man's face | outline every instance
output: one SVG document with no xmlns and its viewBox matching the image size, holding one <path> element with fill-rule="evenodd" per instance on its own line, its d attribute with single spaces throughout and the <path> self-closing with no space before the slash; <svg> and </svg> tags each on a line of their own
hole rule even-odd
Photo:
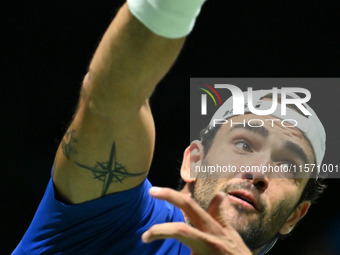
<svg viewBox="0 0 340 255">
<path fill-rule="evenodd" d="M 283 174 L 269 175 L 257 172 L 239 173 L 228 173 L 227 178 L 217 178 L 213 179 L 201 178 L 197 178 L 192 187 L 192 196 L 203 208 L 207 208 L 214 195 L 221 190 L 228 194 L 222 205 L 223 216 L 240 234 L 248 246 L 252 249 L 261 247 L 276 235 L 287 221 L 296 207 L 308 179 L 304 176 L 295 176 L 291 174 Z M 234 117 L 233 122 L 242 122 L 245 118 L 246 124 L 249 119 L 267 119 L 264 123 L 263 128 L 244 128 L 243 124 L 231 127 L 229 124 L 222 126 L 216 135 L 213 143 L 207 155 L 204 156 L 201 166 L 226 166 L 231 165 L 239 169 L 243 166 L 277 166 L 282 164 L 291 165 L 289 164 L 301 165 L 314 162 L 314 155 L 311 146 L 300 130 L 281 126 L 281 121 L 273 122 L 267 120 L 276 119 L 270 116 L 261 116 L 250 114 Z"/>
</svg>

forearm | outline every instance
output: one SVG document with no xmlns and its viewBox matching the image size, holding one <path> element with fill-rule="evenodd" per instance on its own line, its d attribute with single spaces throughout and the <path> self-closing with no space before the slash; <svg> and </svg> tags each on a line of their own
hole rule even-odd
<svg viewBox="0 0 340 255">
<path fill-rule="evenodd" d="M 91 102 L 99 110 L 105 108 L 107 111 L 111 105 L 114 109 L 116 103 L 131 104 L 139 105 L 145 102 L 149 98 L 157 84 L 172 66 L 182 47 L 185 38 L 175 39 L 170 39 L 156 35 L 135 18 L 130 12 L 126 3 L 120 10 L 106 32 L 91 62 L 88 73 L 85 79 L 82 93 L 86 100 Z"/>
</svg>

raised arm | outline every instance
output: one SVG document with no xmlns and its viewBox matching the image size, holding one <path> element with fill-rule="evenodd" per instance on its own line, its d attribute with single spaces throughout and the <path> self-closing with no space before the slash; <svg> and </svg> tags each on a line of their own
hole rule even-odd
<svg viewBox="0 0 340 255">
<path fill-rule="evenodd" d="M 168 71 L 178 55 L 185 39 L 167 39 L 152 32 L 133 16 L 126 3 L 120 10 L 104 35 L 95 53 L 83 82 L 76 114 L 58 149 L 54 162 L 53 179 L 58 194 L 65 200 L 72 203 L 79 203 L 91 200 L 110 193 L 131 189 L 141 183 L 146 177 L 151 163 L 154 147 L 155 133 L 153 120 L 148 101 L 156 85 Z"/>
</svg>

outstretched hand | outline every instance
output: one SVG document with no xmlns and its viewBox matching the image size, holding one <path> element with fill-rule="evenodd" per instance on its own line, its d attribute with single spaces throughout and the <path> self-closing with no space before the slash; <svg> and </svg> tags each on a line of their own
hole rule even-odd
<svg viewBox="0 0 340 255">
<path fill-rule="evenodd" d="M 182 210 L 190 221 L 194 227 L 182 222 L 178 222 L 158 224 L 153 226 L 142 235 L 142 241 L 146 243 L 160 239 L 175 238 L 187 246 L 191 248 L 192 255 L 208 255 L 212 254 L 221 255 L 251 255 L 251 252 L 235 229 L 226 222 L 220 214 L 220 205 L 225 198 L 226 194 L 222 192 L 218 193 L 212 200 L 206 212 L 203 208 L 202 208 L 190 197 L 184 194 L 169 188 L 162 188 L 154 187 L 150 189 L 150 195 L 158 199 L 166 200 Z"/>
</svg>

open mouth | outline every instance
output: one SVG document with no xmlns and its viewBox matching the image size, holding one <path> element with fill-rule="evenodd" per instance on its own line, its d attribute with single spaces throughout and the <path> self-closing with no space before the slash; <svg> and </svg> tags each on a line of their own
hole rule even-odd
<svg viewBox="0 0 340 255">
<path fill-rule="evenodd" d="M 259 210 L 254 197 L 253 196 L 253 195 L 243 192 L 239 191 L 229 192 L 229 196 L 233 201 L 234 202 L 241 205 L 246 208 L 254 210 Z"/>
</svg>

